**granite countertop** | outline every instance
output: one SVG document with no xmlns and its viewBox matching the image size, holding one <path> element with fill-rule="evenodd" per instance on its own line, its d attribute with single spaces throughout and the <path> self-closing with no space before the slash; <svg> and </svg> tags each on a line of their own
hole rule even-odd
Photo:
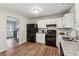
<svg viewBox="0 0 79 59">
<path fill-rule="evenodd" d="M 63 50 L 64 55 L 67 56 L 79 56 L 79 41 L 77 42 L 70 41 L 66 41 L 62 39 L 61 41 L 61 45 Z"/>
</svg>

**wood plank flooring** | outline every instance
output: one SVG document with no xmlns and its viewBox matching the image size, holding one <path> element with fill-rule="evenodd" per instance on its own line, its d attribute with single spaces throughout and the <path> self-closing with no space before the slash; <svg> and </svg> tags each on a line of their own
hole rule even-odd
<svg viewBox="0 0 79 59">
<path fill-rule="evenodd" d="M 58 50 L 59 49 L 54 47 L 43 45 L 44 44 L 34 43 L 27 42 L 27 43 L 22 44 L 17 47 L 17 48 L 10 50 L 5 51 L 0 53 L 0 56 L 58 56 L 59 55 Z"/>
</svg>

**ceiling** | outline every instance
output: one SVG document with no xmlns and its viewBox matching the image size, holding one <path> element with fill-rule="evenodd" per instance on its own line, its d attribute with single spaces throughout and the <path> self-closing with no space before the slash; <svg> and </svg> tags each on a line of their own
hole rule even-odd
<svg viewBox="0 0 79 59">
<path fill-rule="evenodd" d="M 66 12 L 70 9 L 73 4 L 71 3 L 0 3 L 0 8 L 2 8 L 16 13 L 20 14 L 29 18 L 35 18 L 42 17 L 49 16 L 57 14 L 61 14 Z M 35 8 L 39 8 L 40 9 L 40 13 L 36 14 L 32 13 L 32 9 Z"/>
</svg>

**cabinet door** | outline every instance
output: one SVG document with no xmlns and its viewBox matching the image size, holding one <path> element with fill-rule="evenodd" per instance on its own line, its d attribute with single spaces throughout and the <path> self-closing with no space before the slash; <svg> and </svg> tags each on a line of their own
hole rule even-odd
<svg viewBox="0 0 79 59">
<path fill-rule="evenodd" d="M 45 43 L 45 34 L 41 34 L 41 38 L 40 43 L 46 44 Z"/>
<path fill-rule="evenodd" d="M 79 31 L 79 4 L 77 4 L 79 3 L 75 4 L 75 22 L 74 20 L 75 24 L 74 22 L 75 26 L 75 30 Z M 79 33 L 78 32 L 78 34 L 79 34 Z"/>
<path fill-rule="evenodd" d="M 64 22 L 63 20 L 64 27 L 71 28 L 75 25 L 74 24 L 73 22 L 74 22 L 73 18 L 73 14 L 71 13 L 67 14 L 64 15 L 64 20 L 63 18 Z"/>
<path fill-rule="evenodd" d="M 54 18 L 52 19 L 50 19 L 50 24 L 56 24 L 56 19 Z"/>
<path fill-rule="evenodd" d="M 39 34 L 36 34 L 36 42 L 40 43 L 40 39 L 41 39 L 40 37 L 41 37 Z M 40 38 L 40 39 L 39 39 Z"/>
<path fill-rule="evenodd" d="M 66 18 L 65 20 L 66 16 L 65 15 L 63 16 L 62 27 L 64 27 L 65 29 L 66 25 Z"/>
<path fill-rule="evenodd" d="M 48 25 L 50 24 L 50 19 L 46 20 L 45 19 L 46 25 Z"/>
<path fill-rule="evenodd" d="M 60 18 L 56 18 L 56 23 L 58 28 L 62 28 L 62 24 L 63 26 L 62 21 L 62 17 Z"/>
<path fill-rule="evenodd" d="M 46 21 L 45 20 L 42 20 L 38 21 L 38 28 L 46 28 Z"/>
<path fill-rule="evenodd" d="M 79 3 L 75 4 L 75 20 L 78 26 L 79 24 L 79 4 L 77 4 Z"/>
</svg>

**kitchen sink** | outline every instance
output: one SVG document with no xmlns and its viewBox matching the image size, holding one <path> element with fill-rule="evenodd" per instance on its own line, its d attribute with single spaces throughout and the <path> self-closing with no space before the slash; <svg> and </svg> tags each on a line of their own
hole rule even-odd
<svg viewBox="0 0 79 59">
<path fill-rule="evenodd" d="M 68 41 L 72 41 L 70 37 L 62 37 L 63 40 Z"/>
<path fill-rule="evenodd" d="M 74 38 L 67 37 L 63 37 L 61 38 L 65 41 L 75 42 L 79 44 L 79 40 L 78 40 Z"/>
</svg>

